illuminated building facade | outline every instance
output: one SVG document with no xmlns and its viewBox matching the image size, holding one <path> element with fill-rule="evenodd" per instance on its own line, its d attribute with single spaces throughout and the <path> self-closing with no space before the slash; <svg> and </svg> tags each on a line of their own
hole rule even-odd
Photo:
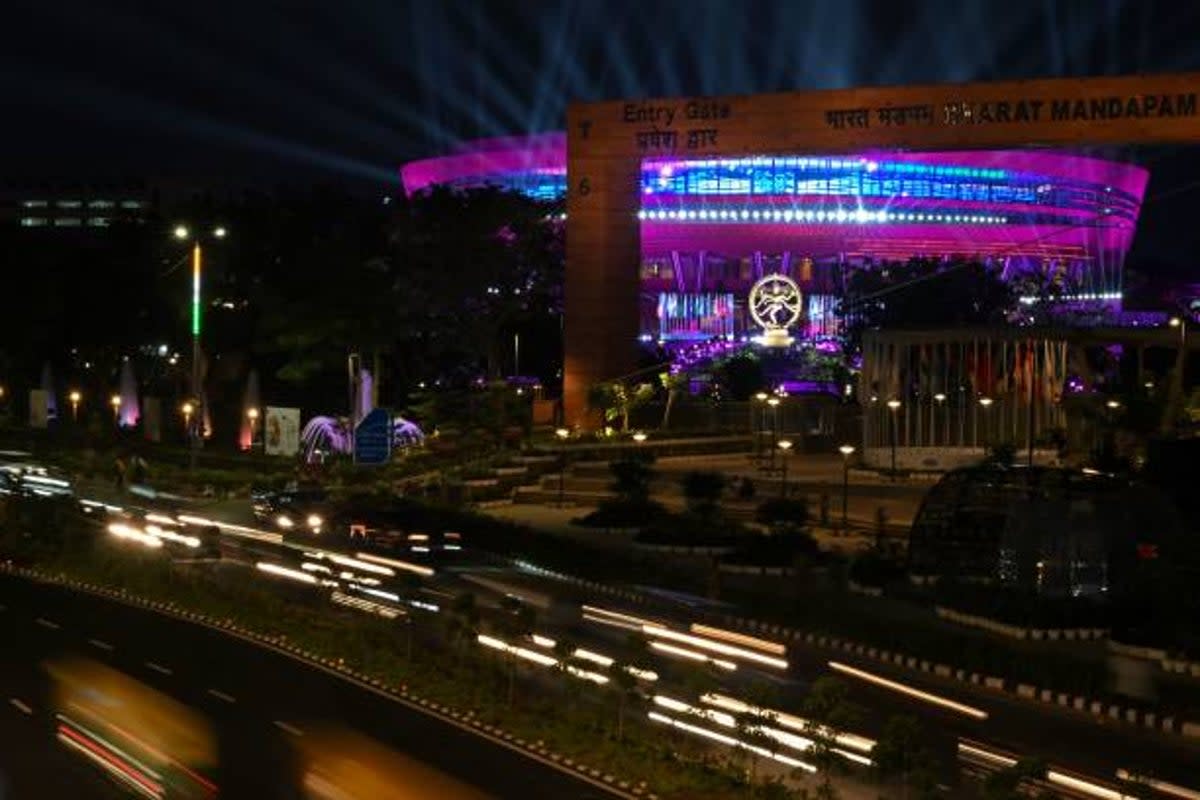
<svg viewBox="0 0 1200 800">
<path fill-rule="evenodd" d="M 1148 176 L 1144 169 L 1128 164 L 1049 151 L 965 150 L 941 152 L 866 153 L 842 156 L 787 155 L 689 159 L 652 157 L 641 161 L 640 206 L 633 212 L 640 224 L 640 339 L 670 343 L 750 336 L 757 332 L 745 305 L 749 288 L 766 274 L 781 273 L 794 279 L 804 292 L 804 328 L 796 333 L 811 338 L 838 333 L 837 306 L 853 270 L 914 258 L 979 258 L 997 267 L 1008 280 L 1032 277 L 1058 285 L 1062 301 L 1092 307 L 1121 307 L 1123 262 L 1133 237 Z M 565 135 L 548 135 L 467 143 L 450 155 L 406 164 L 401 172 L 409 194 L 440 185 L 463 187 L 494 185 L 552 201 L 565 195 L 567 165 Z"/>
</svg>

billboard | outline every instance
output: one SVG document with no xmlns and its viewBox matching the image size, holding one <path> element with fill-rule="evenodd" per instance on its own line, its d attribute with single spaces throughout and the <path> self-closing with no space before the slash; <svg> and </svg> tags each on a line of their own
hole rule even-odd
<svg viewBox="0 0 1200 800">
<path fill-rule="evenodd" d="M 30 391 L 29 413 L 30 427 L 44 429 L 48 427 L 49 415 L 49 403 L 50 399 L 49 392 L 43 389 L 34 389 Z"/>
<path fill-rule="evenodd" d="M 264 453 L 271 455 L 294 456 L 299 452 L 300 442 L 300 410 L 296 408 L 273 407 L 269 406 L 265 409 L 264 435 Z"/>
</svg>

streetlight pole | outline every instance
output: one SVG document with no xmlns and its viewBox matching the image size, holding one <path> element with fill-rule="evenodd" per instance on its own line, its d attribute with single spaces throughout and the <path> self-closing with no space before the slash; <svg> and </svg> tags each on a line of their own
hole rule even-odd
<svg viewBox="0 0 1200 800">
<path fill-rule="evenodd" d="M 855 447 L 846 443 L 838 448 L 843 456 L 842 510 L 842 527 L 844 533 L 848 528 L 848 482 L 849 458 L 855 451 Z"/>
<path fill-rule="evenodd" d="M 979 403 L 984 411 L 984 446 L 985 452 L 990 445 L 991 433 L 990 417 L 989 410 L 993 403 L 993 399 L 987 396 L 979 397 Z"/>
<path fill-rule="evenodd" d="M 781 453 L 781 468 L 780 497 L 784 499 L 787 495 L 787 472 L 788 458 L 793 444 L 791 440 L 787 439 L 782 439 L 778 441 L 777 446 Z"/>
<path fill-rule="evenodd" d="M 754 400 L 758 403 L 757 408 L 752 402 L 751 407 L 751 424 L 753 429 L 755 458 L 757 465 L 761 468 L 762 454 L 762 429 L 765 425 L 767 393 L 760 391 L 754 395 Z"/>
<path fill-rule="evenodd" d="M 560 465 L 558 488 L 558 507 L 562 508 L 564 504 L 565 476 L 566 462 L 566 441 L 570 435 L 570 431 L 565 428 L 559 428 L 554 432 L 560 441 L 559 454 L 559 467 Z"/>
<path fill-rule="evenodd" d="M 201 385 L 201 302 L 202 250 L 199 236 L 192 238 L 191 231 L 184 225 L 178 225 L 173 232 L 175 237 L 180 240 L 192 239 L 191 266 L 191 285 L 192 385 L 192 392 L 197 404 L 194 428 L 189 424 L 190 445 L 189 466 L 193 470 L 196 464 L 197 452 L 202 440 L 205 401 Z M 225 228 L 218 226 L 211 232 L 214 238 L 223 239 L 227 232 Z"/>
<path fill-rule="evenodd" d="M 890 419 L 891 423 L 890 427 L 891 463 L 891 479 L 894 483 L 896 479 L 897 421 L 897 414 L 898 410 L 901 406 L 901 401 L 893 398 L 887 401 L 887 407 L 891 410 Z"/>
<path fill-rule="evenodd" d="M 775 453 L 778 443 L 778 407 L 780 403 L 780 398 L 773 396 L 766 401 L 772 412 L 772 419 L 770 457 L 770 462 L 769 471 L 774 471 L 775 467 Z"/>
<path fill-rule="evenodd" d="M 945 412 L 944 405 L 947 398 L 946 394 L 942 392 L 938 392 L 933 396 L 936 403 L 937 416 L 947 419 Z M 932 428 L 932 437 L 935 447 L 937 443 L 937 422 L 935 418 Z M 943 438 L 942 445 L 945 446 L 949 444 L 948 425 L 947 430 Z"/>
</svg>

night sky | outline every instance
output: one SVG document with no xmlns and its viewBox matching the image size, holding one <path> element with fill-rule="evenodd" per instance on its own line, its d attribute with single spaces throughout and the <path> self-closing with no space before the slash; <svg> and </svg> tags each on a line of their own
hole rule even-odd
<svg viewBox="0 0 1200 800">
<path fill-rule="evenodd" d="M 293 0 L 183 3 L 98 0 L 19 0 L 5 4 L 0 41 L 3 172 L 53 177 L 207 175 L 226 181 L 341 181 L 358 186 L 395 187 L 400 162 L 439 152 L 458 139 L 562 128 L 565 104 L 570 99 L 733 93 L 863 85 L 1190 70 L 1200 71 L 1200 4 L 1191 0 L 1082 0 L 1070 3 L 982 0 L 920 2 L 703 0 L 474 0 Z M 1199 248 L 1200 143 L 1194 149 L 1128 148 L 1110 154 L 1147 164 L 1155 171 L 1135 256 L 1180 262 Z"/>
</svg>

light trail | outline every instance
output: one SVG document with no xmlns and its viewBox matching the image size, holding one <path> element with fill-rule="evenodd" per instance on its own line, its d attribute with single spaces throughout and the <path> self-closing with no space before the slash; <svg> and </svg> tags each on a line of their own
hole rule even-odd
<svg viewBox="0 0 1200 800">
<path fill-rule="evenodd" d="M 1068 788 L 1099 800 L 1138 800 L 1137 798 L 1091 781 L 1051 769 L 1047 771 L 1046 780 L 1053 785 Z"/>
<path fill-rule="evenodd" d="M 107 529 L 109 533 L 121 539 L 125 540 L 134 541 L 147 547 L 153 549 L 162 547 L 162 541 L 156 537 L 131 526 L 121 523 L 111 523 Z"/>
<path fill-rule="evenodd" d="M 1136 775 L 1124 769 L 1118 769 L 1115 774 L 1120 780 L 1138 783 L 1151 788 L 1161 793 L 1186 800 L 1200 800 L 1200 791 L 1194 790 L 1164 781 L 1145 776 Z"/>
<path fill-rule="evenodd" d="M 762 717 L 781 726 L 806 734 L 817 732 L 829 734 L 838 745 L 869 755 L 876 744 L 876 740 L 856 734 L 836 731 L 827 731 L 819 727 L 815 728 L 810 721 L 776 709 L 756 707 L 726 695 L 714 693 L 707 693 L 700 698 L 701 702 L 735 713 L 747 713 Z"/>
<path fill-rule="evenodd" d="M 255 567 L 261 571 L 271 574 L 309 584 L 314 585 L 318 584 L 318 579 L 309 573 L 292 569 L 276 564 L 268 562 L 258 562 Z"/>
<path fill-rule="evenodd" d="M 841 663 L 831 661 L 827 663 L 831 669 L 931 704 L 939 706 L 976 719 L 983 720 L 988 718 L 988 713 L 980 709 L 957 702 Z"/>
<path fill-rule="evenodd" d="M 710 663 L 722 669 L 729 671 L 736 671 L 737 665 L 732 662 L 714 658 L 705 654 L 657 641 L 652 641 L 648 644 L 652 649 L 669 654 L 705 663 Z"/>
<path fill-rule="evenodd" d="M 816 773 L 816 767 L 812 765 L 779 753 L 774 753 L 766 749 L 745 742 L 735 737 L 685 722 L 651 710 L 648 715 L 650 719 L 729 746 L 747 750 L 779 762 L 791 767 L 802 769 L 810 773 Z"/>
<path fill-rule="evenodd" d="M 207 518 L 191 515 L 180 514 L 177 518 L 180 523 L 205 527 L 215 527 L 223 534 L 227 533 L 247 538 L 270 542 L 274 544 L 284 544 L 282 534 L 272 533 L 244 526 L 213 520 Z"/>
<path fill-rule="evenodd" d="M 773 655 L 782 656 L 786 655 L 786 646 L 779 643 L 696 623 L 689 626 L 692 633 L 711 638 L 723 640 L 733 644 L 738 644 L 760 650 Z"/>
<path fill-rule="evenodd" d="M 744 648 L 722 643 L 656 626 L 643 624 L 643 632 L 648 635 L 679 642 L 723 655 L 750 661 L 780 669 L 788 669 L 788 661 Z"/>
<path fill-rule="evenodd" d="M 409 571 L 427 578 L 435 574 L 435 570 L 431 568 L 422 565 L 396 559 L 389 558 L 368 553 L 359 552 L 354 555 L 361 560 Z"/>
</svg>

